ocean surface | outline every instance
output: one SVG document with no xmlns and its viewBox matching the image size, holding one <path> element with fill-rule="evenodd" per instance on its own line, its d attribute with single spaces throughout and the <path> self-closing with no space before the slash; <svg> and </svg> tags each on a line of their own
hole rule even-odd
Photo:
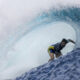
<svg viewBox="0 0 80 80">
<path fill-rule="evenodd" d="M 68 80 L 79 80 L 80 71 L 79 67 L 80 63 L 80 58 L 79 60 L 80 54 L 79 56 L 80 52 L 80 1 L 78 0 L 66 0 L 68 1 L 62 0 L 55 0 L 57 1 L 51 0 L 42 0 L 44 1 L 38 0 L 29 0 L 31 1 L 25 0 L 16 0 L 12 1 L 8 0 L 7 1 L 3 0 L 1 0 L 0 11 L 1 11 L 0 16 L 0 80 L 24 80 Z M 63 55 L 61 57 L 50 62 L 48 62 L 49 58 L 50 58 L 47 51 L 48 47 L 51 45 L 61 41 L 63 38 L 70 39 L 74 40 L 76 42 L 75 46 L 74 44 L 70 43 L 61 51 Z"/>
</svg>

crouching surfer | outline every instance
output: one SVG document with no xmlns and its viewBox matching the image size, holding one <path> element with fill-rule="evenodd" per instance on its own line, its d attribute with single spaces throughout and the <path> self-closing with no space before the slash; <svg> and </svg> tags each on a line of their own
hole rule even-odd
<svg viewBox="0 0 80 80">
<path fill-rule="evenodd" d="M 58 43 L 54 44 L 50 46 L 49 45 L 48 52 L 50 57 L 49 61 L 53 60 L 54 58 L 54 54 L 56 57 L 56 58 L 60 57 L 62 55 L 61 50 L 65 47 L 67 43 L 71 42 L 75 44 L 76 43 L 72 40 L 70 39 L 66 40 L 68 39 L 62 39 L 62 41 Z"/>
</svg>

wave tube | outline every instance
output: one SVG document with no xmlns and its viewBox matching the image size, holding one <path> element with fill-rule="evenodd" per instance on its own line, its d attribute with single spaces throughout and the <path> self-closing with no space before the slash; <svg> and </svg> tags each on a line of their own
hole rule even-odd
<svg viewBox="0 0 80 80">
<path fill-rule="evenodd" d="M 42 12 L 38 12 L 41 13 L 35 16 L 37 17 L 35 17 L 30 21 L 24 25 L 21 24 L 19 28 L 14 29 L 15 31 L 16 32 L 11 34 L 7 37 L 9 38 L 3 39 L 5 40 L 1 43 L 2 45 L 0 49 L 1 53 L 4 53 L 2 54 L 0 54 L 1 58 L 1 63 L 0 63 L 2 67 L 1 68 L 2 73 L 0 73 L 1 77 L 3 78 L 3 76 L 6 80 L 6 78 L 11 77 L 9 74 L 14 75 L 14 74 L 18 74 L 19 72 L 14 73 L 12 70 L 18 70 L 16 69 L 20 68 L 19 70 L 20 72 L 24 72 L 26 71 L 21 69 L 27 66 L 23 64 L 17 64 L 18 62 L 15 63 L 14 60 L 15 58 L 15 60 L 18 59 L 20 60 L 21 58 L 20 59 L 16 56 L 19 56 L 19 53 L 15 53 L 14 52 L 16 51 L 13 46 L 15 45 L 13 44 L 17 44 L 20 39 L 24 36 L 28 34 L 32 31 L 34 33 L 35 28 L 38 32 L 39 28 L 43 28 L 43 27 L 48 25 L 51 26 L 51 24 L 54 24 L 58 22 L 62 22 L 63 23 L 67 26 L 69 25 L 73 27 L 73 28 L 70 27 L 68 28 L 72 30 L 72 36 L 67 37 L 67 38 L 71 37 L 69 38 L 73 37 L 73 32 L 75 36 L 75 32 L 76 32 L 76 39 L 75 38 L 75 37 L 72 39 L 76 40 L 76 46 L 75 44 L 75 48 L 76 48 L 80 47 L 80 37 L 79 39 L 80 31 L 79 27 L 80 13 L 79 15 L 80 9 L 74 6 L 75 7 L 69 7 L 71 6 L 63 8 L 58 9 L 51 7 L 48 11 L 44 11 L 44 9 Z M 7 76 L 4 77 L 4 75 L 5 75 L 7 74 L 10 76 L 5 77 Z M 65 36 L 63 36 L 58 39 L 60 39 L 61 39 Z M 17 66 L 15 68 L 13 65 L 13 64 Z M 7 73 L 11 71 L 12 71 L 11 73 Z M 41 63 L 42 62 L 38 63 L 40 65 Z M 50 32 L 49 28 L 48 26 L 48 29 Z M 54 42 L 56 42 L 56 40 L 54 40 Z M 9 54 L 12 53 L 13 53 L 15 54 Z M 70 34 L 69 32 L 68 36 Z M 37 42 L 35 41 L 34 41 L 35 43 Z M 50 45 L 52 43 L 51 41 Z M 32 48 L 32 46 L 29 47 Z M 47 48 L 48 47 L 44 48 L 47 49 Z M 8 53 L 8 54 L 4 54 L 6 53 Z M 36 57 L 34 56 L 33 56 L 34 58 Z M 42 30 L 44 29 L 39 29 Z M 11 62 L 9 61 L 12 60 Z M 44 59 L 43 61 L 45 62 Z M 60 23 L 59 25 L 61 25 Z M 52 29 L 54 29 L 53 27 Z M 52 38 L 51 40 L 53 40 Z M 20 56 L 22 56 L 21 54 Z M 36 61 L 35 59 L 34 61 Z M 22 66 L 20 65 L 24 65 Z M 34 67 L 33 65 L 32 67 Z M 29 27 L 26 27 L 27 26 Z M 58 40 L 57 41 L 60 41 Z M 25 54 L 24 55 L 25 57 Z"/>
<path fill-rule="evenodd" d="M 79 80 L 80 76 L 79 77 L 80 73 L 80 67 L 79 69 L 80 63 L 80 44 L 79 46 L 80 42 L 79 37 L 80 33 L 79 20 L 80 20 L 79 17 L 80 15 L 77 13 L 80 12 L 80 9 L 78 8 L 67 8 L 69 9 L 65 9 L 57 12 L 58 11 L 54 12 L 51 10 L 51 14 L 52 13 L 49 17 L 49 15 L 46 15 L 50 18 L 51 16 L 51 20 L 48 19 L 48 20 L 47 24 L 49 21 L 49 23 L 53 21 L 63 21 L 68 24 L 73 25 L 71 26 L 75 29 L 76 33 L 76 39 L 77 37 L 76 42 L 76 44 L 73 51 L 70 52 L 66 55 L 62 57 L 62 56 L 60 57 L 56 60 L 54 60 L 45 64 L 40 66 L 33 69 L 28 72 L 26 72 L 22 75 L 21 76 L 16 78 L 15 80 L 26 80 L 24 79 L 29 80 L 60 80 L 58 79 L 62 80 L 66 79 L 64 80 Z M 57 20 L 54 20 L 54 15 L 53 15 L 55 12 L 55 19 Z M 44 22 L 46 22 L 45 20 Z"/>
</svg>

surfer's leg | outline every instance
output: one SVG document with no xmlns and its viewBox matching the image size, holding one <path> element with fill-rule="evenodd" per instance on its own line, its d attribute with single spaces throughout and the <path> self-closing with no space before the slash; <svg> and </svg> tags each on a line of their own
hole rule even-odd
<svg viewBox="0 0 80 80">
<path fill-rule="evenodd" d="M 54 53 L 49 53 L 50 58 L 49 61 L 53 60 L 54 58 Z"/>
<path fill-rule="evenodd" d="M 50 57 L 49 61 L 50 61 L 54 59 L 54 48 L 53 50 L 51 46 L 50 48 L 49 46 L 48 51 Z"/>
<path fill-rule="evenodd" d="M 61 53 L 57 53 L 56 56 L 57 59 L 59 57 L 63 54 Z"/>
</svg>

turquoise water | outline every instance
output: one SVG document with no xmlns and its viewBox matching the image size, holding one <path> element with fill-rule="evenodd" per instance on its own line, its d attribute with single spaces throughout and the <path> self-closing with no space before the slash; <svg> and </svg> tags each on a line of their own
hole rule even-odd
<svg viewBox="0 0 80 80">
<path fill-rule="evenodd" d="M 49 58 L 48 54 L 46 54 L 47 55 L 45 59 L 43 56 L 45 56 L 45 54 L 44 55 L 42 55 L 42 53 L 46 52 L 45 53 L 47 53 L 46 49 L 47 50 L 47 48 L 49 44 L 52 44 L 53 42 L 52 40 L 54 40 L 55 43 L 57 41 L 58 42 L 59 40 L 56 39 L 56 40 L 54 38 L 52 38 L 52 35 L 51 35 L 51 38 L 49 37 L 50 38 L 50 42 L 49 41 L 45 41 L 45 36 L 46 36 L 46 40 L 48 40 L 48 33 L 51 29 L 55 29 L 55 28 L 52 27 L 56 23 L 59 24 L 59 25 L 57 25 L 59 27 L 59 25 L 61 26 L 61 24 L 58 23 L 57 22 L 61 22 L 64 23 L 65 25 L 62 25 L 62 26 L 64 26 L 64 27 L 61 28 L 64 29 L 65 25 L 68 26 L 66 29 L 65 32 L 60 30 L 61 32 L 59 32 L 59 33 L 64 32 L 65 34 L 67 33 L 65 33 L 67 31 L 68 32 L 69 29 L 72 31 L 67 35 L 68 37 L 65 38 L 69 38 L 69 37 L 73 39 L 76 41 L 76 44 L 75 47 L 74 46 L 72 46 L 72 50 L 73 48 L 77 48 L 80 47 L 79 43 L 80 44 L 80 37 L 79 37 L 80 36 L 80 26 L 79 26 L 80 25 L 80 14 L 79 14 L 80 13 L 80 8 L 71 7 L 71 8 L 64 8 L 64 9 L 60 9 L 60 10 L 54 9 L 52 8 L 47 11 L 42 11 L 42 12 L 40 12 L 41 13 L 35 16 L 32 20 L 31 20 L 28 23 L 26 22 L 23 25 L 20 25 L 19 29 L 16 30 L 15 33 L 10 35 L 9 38 L 5 41 L 5 43 L 2 45 L 1 50 L 3 54 L 0 55 L 3 55 L 4 57 L 5 53 L 9 53 L 6 55 L 6 60 L 5 57 L 2 58 L 2 62 L 5 59 L 4 63 L 5 64 L 4 67 L 2 67 L 3 73 L 2 75 L 5 75 L 8 71 L 12 71 L 11 73 L 14 73 L 14 71 L 12 71 L 12 68 L 13 70 L 18 70 L 19 71 L 20 69 L 22 70 L 22 68 L 24 68 L 24 66 L 27 67 L 27 65 L 29 65 L 29 64 L 25 64 L 29 62 L 29 60 L 28 61 L 26 61 L 26 57 L 27 59 L 30 58 L 30 56 L 32 56 L 31 58 L 34 57 L 32 60 L 37 63 L 37 65 L 36 64 L 35 65 L 31 63 L 30 66 L 28 66 L 28 68 L 27 68 L 26 71 L 27 69 L 30 69 L 41 64 L 42 64 L 39 57 L 37 58 L 37 56 L 36 57 L 29 54 L 28 56 L 26 52 L 28 51 L 29 53 L 32 53 L 30 52 L 32 50 L 34 53 L 36 53 L 36 55 L 37 55 L 37 53 L 41 53 L 41 54 L 38 55 L 39 56 L 43 57 L 42 60 L 45 63 L 48 59 Z M 39 52 L 38 51 L 36 51 L 36 45 L 39 45 Z M 21 42 L 20 41 L 24 38 L 26 38 L 24 39 L 25 41 L 22 41 L 22 46 L 20 44 L 21 44 Z M 28 43 L 30 38 L 31 39 L 31 41 L 33 41 L 33 42 L 31 42 L 30 44 Z M 47 29 L 46 29 L 46 32 L 45 32 L 45 28 L 47 28 L 47 26 L 49 31 L 47 32 Z M 62 37 L 59 38 L 61 40 L 63 37 L 65 37 L 64 35 Z M 39 62 L 36 62 L 36 60 L 38 60 L 38 58 L 39 58 Z M 59 28 L 56 28 L 56 31 L 55 32 L 58 31 L 57 29 L 59 29 Z M 29 47 L 26 49 L 27 46 L 26 45 L 28 45 Z M 42 48 L 44 46 L 45 48 L 42 50 Z M 40 44 L 43 45 L 43 46 L 40 46 Z M 19 62 L 23 61 L 22 63 Z M 39 33 L 39 36 L 38 36 L 38 33 Z M 34 42 L 35 44 L 32 44 Z M 32 48 L 35 48 L 32 50 Z M 16 65 L 15 68 L 14 65 Z M 6 43 L 7 45 L 4 44 Z M 54 27 L 56 27 L 55 25 Z M 68 27 L 70 28 L 68 29 Z M 43 35 L 44 33 L 45 35 Z M 26 35 L 27 37 L 25 37 Z M 35 41 L 37 39 L 37 41 Z M 42 39 L 42 41 L 40 41 Z M 38 41 L 40 42 L 38 43 Z M 41 42 L 43 42 L 42 44 Z M 49 44 L 47 44 L 49 42 Z M 23 45 L 23 44 L 25 44 L 25 45 Z M 31 46 L 30 44 L 32 44 Z M 46 48 L 45 46 L 47 46 Z M 24 49 L 25 51 L 23 51 Z M 52 32 L 50 33 L 51 34 Z M 42 35 L 43 35 L 43 38 Z M 39 30 L 41 30 L 39 31 Z M 42 31 L 40 32 L 40 31 Z M 42 33 L 40 34 L 40 33 Z M 71 33 L 73 33 L 71 34 Z M 75 33 L 77 33 L 75 34 Z M 32 34 L 34 34 L 32 35 Z M 70 36 L 70 35 L 72 35 Z M 75 36 L 75 35 L 77 35 Z M 36 37 L 34 38 L 34 37 Z M 40 37 L 38 38 L 38 37 Z M 27 41 L 28 40 L 28 42 Z M 24 42 L 26 42 L 24 43 Z M 32 45 L 34 45 L 32 46 Z M 31 48 L 31 50 L 30 49 Z M 10 52 L 10 51 L 12 51 Z M 43 51 L 45 51 L 43 52 Z M 25 58 L 23 59 L 23 58 Z M 31 61 L 31 62 L 33 62 Z M 6 66 L 7 65 L 7 67 Z M 21 66 L 19 67 L 19 66 Z M 10 70 L 9 69 L 10 68 Z M 19 68 L 19 70 L 18 69 Z M 51 25 L 52 24 L 52 25 Z M 50 29 L 50 30 L 49 29 Z M 58 32 L 57 32 L 58 33 Z M 62 33 L 63 34 L 63 33 Z M 56 35 L 56 34 L 55 34 Z M 70 34 L 70 35 L 69 34 Z M 50 35 L 49 35 L 50 36 Z M 68 36 L 69 35 L 69 36 Z M 41 36 L 41 37 L 40 36 Z M 51 42 L 51 43 L 50 43 Z M 19 44 L 18 44 L 19 43 Z M 5 45 L 5 46 L 4 45 Z M 20 45 L 20 46 L 19 46 Z M 29 45 L 30 45 L 30 46 Z M 24 47 L 23 47 L 24 46 Z M 41 48 L 40 48 L 41 47 Z M 35 49 L 35 50 L 34 49 Z M 41 50 L 42 50 L 42 51 Z M 36 52 L 35 51 L 36 51 Z M 41 52 L 40 51 L 41 51 Z M 23 52 L 24 52 L 24 53 Z M 22 53 L 23 53 L 23 54 Z M 34 54 L 33 54 L 34 55 Z M 25 57 L 24 57 L 25 56 Z M 22 57 L 23 57 L 23 58 Z M 36 58 L 37 58 L 37 59 Z M 19 64 L 18 63 L 19 63 Z M 30 67 L 31 66 L 31 67 Z M 30 67 L 30 68 L 29 67 Z M 8 68 L 8 69 L 7 68 Z M 16 68 L 16 69 L 15 69 Z"/>
</svg>

